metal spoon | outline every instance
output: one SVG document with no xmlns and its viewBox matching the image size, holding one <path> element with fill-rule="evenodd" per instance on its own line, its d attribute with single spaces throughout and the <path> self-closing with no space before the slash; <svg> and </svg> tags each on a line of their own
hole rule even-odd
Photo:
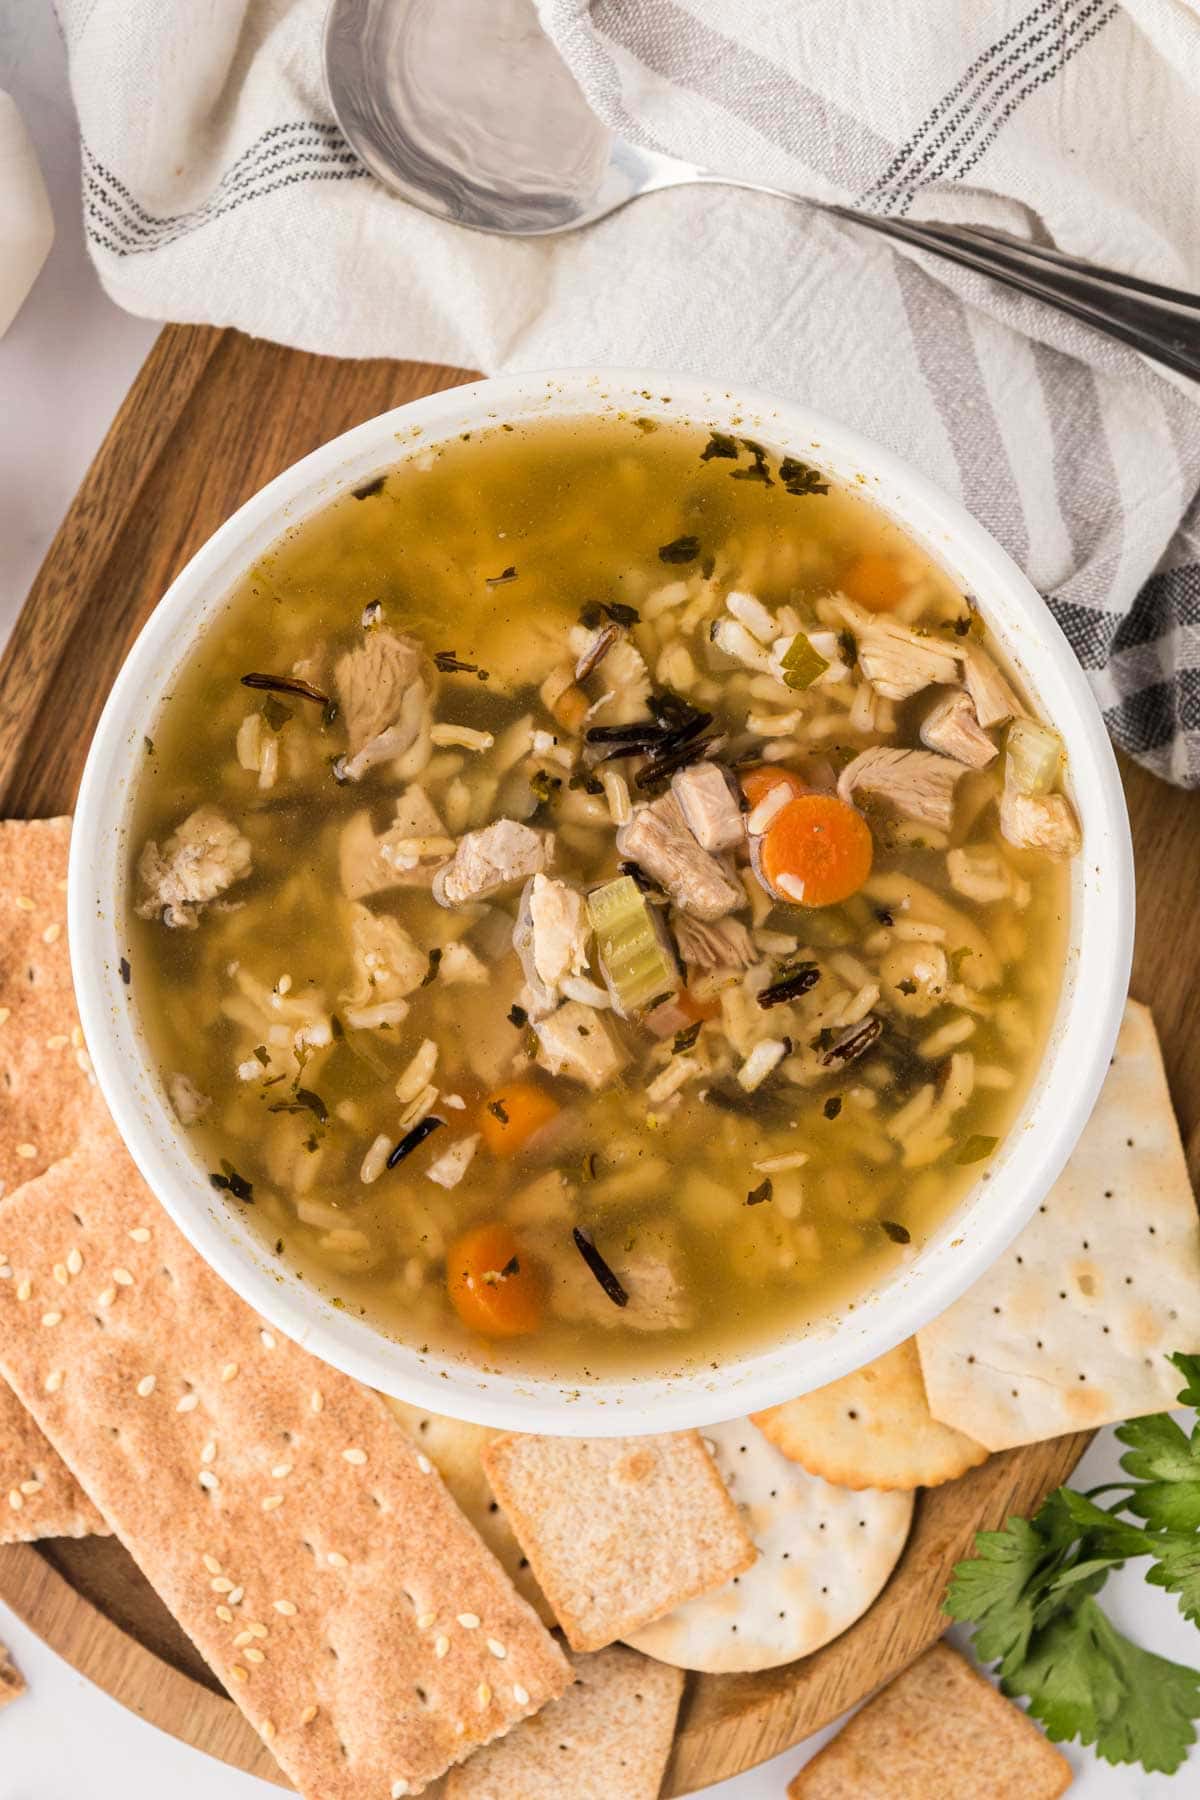
<svg viewBox="0 0 1200 1800">
<path fill-rule="evenodd" d="M 593 111 L 538 21 L 532 0 L 333 0 L 325 29 L 325 65 L 331 105 L 347 140 L 370 171 L 409 203 L 444 220 L 481 231 L 524 238 L 550 235 L 587 226 L 646 193 L 697 183 L 737 186 L 792 199 L 806 199 L 640 148 L 612 134 Z M 1200 298 L 1092 264 L 989 228 L 919 224 L 808 200 L 822 211 L 962 264 L 1085 321 L 1182 374 L 1200 380 Z"/>
</svg>

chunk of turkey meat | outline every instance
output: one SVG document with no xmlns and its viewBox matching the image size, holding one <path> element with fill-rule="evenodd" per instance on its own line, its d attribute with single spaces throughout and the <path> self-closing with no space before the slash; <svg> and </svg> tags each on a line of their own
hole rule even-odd
<svg viewBox="0 0 1200 1800">
<path fill-rule="evenodd" d="M 350 940 L 354 977 L 353 985 L 340 997 L 351 1006 L 363 1006 L 369 1003 L 403 999 L 421 986 L 429 967 L 429 960 L 397 919 L 387 914 L 375 913 L 358 901 L 350 906 Z"/>
<path fill-rule="evenodd" d="M 549 1310 L 568 1323 L 644 1331 L 657 1331 L 688 1328 L 694 1321 L 694 1308 L 680 1273 L 681 1254 L 677 1235 L 666 1222 L 638 1225 L 629 1249 L 622 1240 L 626 1234 L 601 1235 L 601 1251 L 629 1297 L 623 1308 L 612 1301 L 569 1241 L 564 1254 L 562 1226 L 534 1227 L 521 1235 L 549 1276 Z"/>
<path fill-rule="evenodd" d="M 181 1123 L 189 1125 L 199 1120 L 212 1106 L 211 1097 L 203 1093 L 185 1073 L 175 1072 L 168 1077 L 167 1085 L 172 1107 Z"/>
<path fill-rule="evenodd" d="M 192 812 L 160 847 L 153 839 L 145 843 L 137 869 L 145 893 L 136 910 L 144 918 L 160 917 L 168 927 L 195 929 L 200 909 L 252 871 L 251 842 L 214 807 L 205 805 Z"/>
<path fill-rule="evenodd" d="M 921 1019 L 943 1004 L 950 981 L 948 960 L 942 945 L 926 942 L 899 942 L 887 950 L 880 964 L 880 993 L 897 1013 Z"/>
<path fill-rule="evenodd" d="M 524 973 L 529 997 L 528 1010 L 532 1018 L 539 1018 L 551 1011 L 561 997 L 562 983 L 586 971 L 588 923 L 584 897 L 565 881 L 538 873 L 524 886 L 512 940 Z"/>
<path fill-rule="evenodd" d="M 343 780 L 356 781 L 378 764 L 402 757 L 429 728 L 432 680 L 423 650 L 414 639 L 377 627 L 365 633 L 361 644 L 339 657 L 334 670 L 335 690 L 347 733 L 347 755 L 339 761 L 338 774 Z"/>
<path fill-rule="evenodd" d="M 954 788 L 966 771 L 965 766 L 930 751 L 876 746 L 864 750 L 843 771 L 838 782 L 838 795 L 849 804 L 858 788 L 887 802 L 904 817 L 939 830 L 949 830 L 953 822 Z"/>
<path fill-rule="evenodd" d="M 709 852 L 701 847 L 687 825 L 680 804 L 672 792 L 653 802 L 636 808 L 630 820 L 615 835 L 619 855 L 635 862 L 665 889 L 680 910 L 711 922 L 746 905 L 745 891 Z"/>
<path fill-rule="evenodd" d="M 979 904 L 987 904 L 1008 898 L 1012 890 L 1011 870 L 998 850 L 988 845 L 953 847 L 947 854 L 947 867 L 951 886 L 965 897 Z"/>
<path fill-rule="evenodd" d="M 692 918 L 682 912 L 672 912 L 670 924 L 680 956 L 685 964 L 708 971 L 717 968 L 746 969 L 757 960 L 757 952 L 748 929 L 742 921 L 728 917 L 712 923 Z"/>
<path fill-rule="evenodd" d="M 967 692 L 957 689 L 942 696 L 931 708 L 922 721 L 919 736 L 926 747 L 973 769 L 983 769 L 997 756 L 997 746 L 980 726 L 973 702 Z"/>
<path fill-rule="evenodd" d="M 859 665 L 876 693 L 893 700 L 903 700 L 933 684 L 954 683 L 958 674 L 958 650 L 935 636 L 924 636 L 886 615 L 876 614 L 839 595 L 837 607 L 856 640 Z"/>
<path fill-rule="evenodd" d="M 395 888 L 429 887 L 438 868 L 454 850 L 440 816 L 423 788 L 413 783 L 397 801 L 395 822 L 386 832 L 376 835 L 367 809 L 354 814 L 342 830 L 339 842 L 339 866 L 342 891 L 348 898 L 360 899 Z M 423 846 L 414 852 L 414 843 Z"/>
<path fill-rule="evenodd" d="M 745 843 L 745 828 L 739 802 L 727 773 L 717 763 L 702 762 L 689 765 L 673 775 L 671 787 L 688 827 L 702 848 L 711 853 L 719 853 Z"/>
<path fill-rule="evenodd" d="M 651 689 L 650 673 L 642 655 L 626 634 L 621 634 L 610 645 L 595 672 L 587 678 L 592 692 L 599 686 L 603 690 L 589 708 L 588 723 L 627 723 L 646 717 Z M 570 648 L 575 657 L 582 658 L 594 647 L 596 633 L 582 626 L 575 626 L 569 635 Z"/>
<path fill-rule="evenodd" d="M 460 838 L 452 862 L 440 869 L 433 882 L 433 898 L 443 906 L 452 907 L 487 898 L 544 870 L 552 863 L 553 837 L 512 819 L 504 818 Z"/>
<path fill-rule="evenodd" d="M 534 1023 L 532 1028 L 538 1040 L 537 1062 L 550 1073 L 579 1081 L 594 1091 L 604 1088 L 615 1078 L 627 1059 L 624 1051 L 616 1039 L 602 1014 L 578 1001 L 567 1001 L 546 1017 Z"/>
<path fill-rule="evenodd" d="M 1082 845 L 1081 831 L 1072 805 L 1062 794 L 1028 795 L 1006 786 L 1000 798 L 1000 828 L 1005 839 L 1017 848 L 1038 850 L 1056 859 L 1068 859 L 1078 853 Z"/>
<path fill-rule="evenodd" d="M 980 726 L 987 728 L 1022 715 L 1024 710 L 1018 697 L 989 654 L 979 645 L 967 640 L 960 647 L 964 682 Z"/>
</svg>

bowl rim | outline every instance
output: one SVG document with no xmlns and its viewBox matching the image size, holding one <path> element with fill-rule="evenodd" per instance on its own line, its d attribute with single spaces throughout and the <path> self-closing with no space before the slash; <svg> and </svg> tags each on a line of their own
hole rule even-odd
<svg viewBox="0 0 1200 1800">
<path fill-rule="evenodd" d="M 809 407 L 746 388 L 663 371 L 581 368 L 506 375 L 438 391 L 370 419 L 314 450 L 257 491 L 194 553 L 150 614 L 118 673 L 93 737 L 78 795 L 68 878 L 69 942 L 81 1021 L 100 1088 L 143 1178 L 198 1252 L 267 1322 L 346 1374 L 422 1407 L 490 1426 L 560 1435 L 631 1434 L 699 1426 L 766 1407 L 837 1378 L 886 1352 L 951 1303 L 1003 1252 L 1060 1173 L 1099 1093 L 1123 1014 L 1132 950 L 1134 864 L 1123 791 L 1111 744 L 1081 667 L 1038 593 L 987 531 L 936 484 L 893 453 Z M 811 1333 L 669 1376 L 611 1376 L 587 1386 L 549 1376 L 511 1375 L 411 1348 L 342 1310 L 273 1259 L 256 1233 L 209 1189 L 162 1092 L 120 974 L 127 809 L 143 744 L 172 676 L 258 554 L 288 529 L 357 484 L 469 428 L 630 410 L 659 420 L 753 431 L 786 452 L 804 455 L 874 501 L 970 591 L 986 593 L 982 609 L 1040 703 L 1064 732 L 1074 795 L 1085 825 L 1085 852 L 1072 873 L 1071 946 L 1056 1019 L 1024 1107 L 1003 1141 L 986 1193 L 978 1181 L 907 1269 Z M 1027 667 L 1017 641 L 1040 659 L 1036 673 Z"/>
</svg>

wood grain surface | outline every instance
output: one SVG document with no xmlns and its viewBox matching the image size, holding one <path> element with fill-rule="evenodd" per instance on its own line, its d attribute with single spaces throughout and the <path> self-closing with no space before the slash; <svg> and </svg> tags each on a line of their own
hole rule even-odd
<svg viewBox="0 0 1200 1800">
<path fill-rule="evenodd" d="M 129 645 L 173 576 L 219 524 L 266 481 L 318 445 L 380 411 L 470 378 L 466 372 L 423 365 L 325 360 L 216 329 L 172 326 L 164 329 L 103 445 L 47 556 L 0 666 L 0 816 L 42 816 L 70 810 L 97 715 Z M 1089 1440 L 1081 1435 L 998 1455 L 957 1482 L 919 1497 L 910 1540 L 888 1587 L 864 1618 L 825 1649 L 787 1668 L 752 1676 L 690 1678 L 663 1796 L 679 1796 L 736 1773 L 795 1744 L 904 1667 L 944 1628 L 940 1603 L 952 1564 L 969 1550 L 974 1532 L 1030 1510 L 1071 1471 Z M 272 1759 L 119 1545 L 111 1539 L 0 1548 L 0 1596 L 70 1662 L 140 1716 L 234 1766 L 283 1784 Z M 1128 764 L 1123 769 L 1134 828 L 1140 914 L 1132 991 L 1154 1007 L 1194 1176 L 1200 1161 L 1200 1033 L 1188 1029 L 1200 972 L 1194 890 L 1200 863 L 1200 798 L 1171 790 Z"/>
</svg>

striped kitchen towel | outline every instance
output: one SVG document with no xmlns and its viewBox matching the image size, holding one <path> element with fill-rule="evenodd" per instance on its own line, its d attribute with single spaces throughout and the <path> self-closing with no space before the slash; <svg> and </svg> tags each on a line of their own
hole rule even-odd
<svg viewBox="0 0 1200 1800">
<path fill-rule="evenodd" d="M 416 357 L 490 372 L 579 363 L 657 365 L 799 397 L 884 442 L 957 494 L 1026 569 L 1075 647 L 1116 741 L 1152 769 L 1181 784 L 1200 785 L 1200 390 L 1109 339 L 964 270 L 903 250 L 791 200 L 711 185 L 656 193 L 587 230 L 551 240 L 504 242 L 439 222 L 393 198 L 360 165 L 337 129 L 323 89 L 320 40 L 327 0 L 58 0 L 82 130 L 85 218 L 91 252 L 111 296 L 140 315 L 226 324 L 326 354 Z M 1200 183 L 1195 182 L 1195 122 L 1200 113 L 1200 12 L 1183 0 L 922 0 L 539 0 L 540 17 L 597 113 L 615 133 L 713 170 L 805 195 L 914 218 L 994 224 L 1160 281 L 1200 291 Z M 438 0 L 466 19 L 475 0 Z M 534 0 L 486 0 L 528 10 Z"/>
</svg>

